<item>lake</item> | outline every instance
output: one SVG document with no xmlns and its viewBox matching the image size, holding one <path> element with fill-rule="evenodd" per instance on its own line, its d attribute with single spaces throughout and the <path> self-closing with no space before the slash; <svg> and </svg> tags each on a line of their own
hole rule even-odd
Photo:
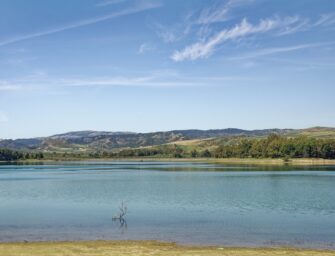
<svg viewBox="0 0 335 256">
<path fill-rule="evenodd" d="M 173 241 L 184 244 L 239 246 L 287 246 L 335 249 L 335 167 L 303 167 L 298 169 L 291 167 L 268 167 L 234 166 L 199 163 L 161 162 L 72 162 L 73 163 L 17 165 L 0 165 L 0 241 L 78 240 L 129 240 L 152 240 Z M 112 220 L 113 216 L 119 212 L 118 208 L 123 201 L 128 205 L 128 211 L 125 224 Z"/>
</svg>

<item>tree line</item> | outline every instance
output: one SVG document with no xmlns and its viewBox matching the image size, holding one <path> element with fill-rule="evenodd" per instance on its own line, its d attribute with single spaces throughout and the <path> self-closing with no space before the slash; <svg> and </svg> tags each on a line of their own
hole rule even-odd
<svg viewBox="0 0 335 256">
<path fill-rule="evenodd" d="M 0 161 L 11 161 L 31 159 L 53 159 L 57 160 L 66 159 L 114 158 L 152 157 L 181 158 L 196 158 L 198 157 L 209 158 L 213 157 L 218 158 L 314 158 L 335 159 L 335 139 L 317 139 L 303 136 L 291 138 L 280 136 L 276 134 L 272 134 L 265 138 L 230 138 L 225 139 L 220 142 L 214 142 L 210 145 L 189 145 L 169 144 L 140 148 L 127 148 L 116 152 L 108 151 L 100 151 L 98 150 L 84 153 L 74 152 L 65 153 L 55 152 L 44 153 L 40 152 L 26 152 L 14 151 L 7 149 L 0 149 Z"/>
<path fill-rule="evenodd" d="M 130 149 L 126 149 L 122 150 L 117 153 L 113 153 L 112 156 L 117 157 L 160 157 L 175 158 L 198 157 L 212 157 L 212 153 L 207 149 L 201 150 L 192 149 L 194 150 L 188 150 L 187 147 L 180 145 L 174 144 L 170 144 L 172 145 L 164 145 L 144 148 Z"/>
<path fill-rule="evenodd" d="M 335 139 L 320 139 L 310 138 L 302 136 L 294 138 L 283 137 L 275 134 L 270 134 L 267 138 L 261 139 L 242 139 L 236 143 L 227 145 L 221 145 L 216 149 L 214 153 L 216 157 L 221 158 L 237 157 L 242 158 L 250 157 L 255 158 L 314 158 L 335 159 Z"/>
<path fill-rule="evenodd" d="M 38 159 L 42 159 L 44 158 L 44 154 L 41 152 L 25 152 L 15 151 L 7 149 L 0 149 L 0 161 L 15 161 L 19 160 Z"/>
<path fill-rule="evenodd" d="M 111 157 L 173 157 L 177 158 L 188 157 L 204 157 L 208 158 L 212 157 L 221 158 L 314 158 L 335 159 L 335 139 L 318 139 L 301 136 L 300 137 L 290 138 L 280 136 L 276 134 L 272 134 L 265 138 L 241 138 L 237 140 L 228 140 L 224 143 L 218 146 L 206 149 L 196 148 L 190 148 L 179 145 L 164 145 L 160 146 L 136 149 L 124 149 L 117 153 L 112 153 Z"/>
</svg>

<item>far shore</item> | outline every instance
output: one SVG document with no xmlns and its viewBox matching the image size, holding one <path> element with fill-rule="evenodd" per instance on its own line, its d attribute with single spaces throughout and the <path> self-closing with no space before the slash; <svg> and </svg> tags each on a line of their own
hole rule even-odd
<svg viewBox="0 0 335 256">
<path fill-rule="evenodd" d="M 298 248 L 240 248 L 213 246 L 185 246 L 172 243 L 152 241 L 84 241 L 72 242 L 26 242 L 0 243 L 0 256 L 46 256 L 72 256 L 76 255 L 91 256 L 117 256 L 122 255 L 135 256 L 139 255 L 176 256 L 180 255 L 187 256 L 199 255 L 210 256 L 219 255 L 226 256 L 230 255 L 241 256 L 264 256 L 273 255 L 282 256 L 286 255 L 297 256 L 335 256 L 335 250 L 296 249 Z"/>
<path fill-rule="evenodd" d="M 105 161 L 107 162 L 130 161 L 137 162 L 135 161 L 144 162 L 181 162 L 204 163 L 220 164 L 243 165 L 251 165 L 274 166 L 335 166 L 335 159 L 306 158 L 275 159 L 269 158 L 259 158 L 261 159 L 253 158 L 165 158 L 135 157 L 130 158 L 69 158 L 51 159 L 33 160 L 35 159 L 15 161 L 14 163 L 49 163 L 68 162 L 72 161 L 85 162 L 94 162 L 92 161 L 101 162 Z"/>
</svg>

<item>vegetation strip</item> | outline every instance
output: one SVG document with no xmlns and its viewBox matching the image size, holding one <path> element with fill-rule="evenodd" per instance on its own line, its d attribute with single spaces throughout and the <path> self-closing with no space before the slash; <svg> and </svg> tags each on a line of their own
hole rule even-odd
<svg viewBox="0 0 335 256">
<path fill-rule="evenodd" d="M 186 256 L 204 255 L 208 256 L 215 255 L 256 256 L 279 255 L 306 256 L 331 256 L 335 255 L 335 251 L 325 250 L 300 249 L 286 248 L 236 248 L 214 247 L 186 246 L 177 245 L 173 243 L 167 243 L 151 241 L 87 241 L 83 242 L 38 242 L 16 243 L 0 243 L 0 256 L 24 256 L 28 255 L 41 256 L 70 256 L 79 255 L 100 256 L 104 255 L 113 256 L 126 255 L 133 256 L 141 255 L 176 256 L 181 255 Z"/>
<path fill-rule="evenodd" d="M 97 151 L 86 153 L 66 153 L 43 151 L 45 152 L 27 151 L 15 151 L 7 149 L 0 149 L 0 161 L 13 161 L 35 159 L 45 159 L 56 160 L 104 158 L 104 159 L 150 157 L 183 158 L 212 158 L 221 159 L 225 158 L 262 159 L 268 158 L 273 159 L 277 159 L 281 158 L 288 162 L 289 159 L 311 158 L 330 159 L 335 159 L 335 139 L 318 139 L 310 137 L 301 136 L 292 138 L 280 136 L 276 134 L 272 134 L 264 138 L 227 138 L 216 141 L 202 141 L 201 144 L 181 143 L 168 144 L 139 148 L 133 148 L 121 149 L 118 151 Z"/>
</svg>

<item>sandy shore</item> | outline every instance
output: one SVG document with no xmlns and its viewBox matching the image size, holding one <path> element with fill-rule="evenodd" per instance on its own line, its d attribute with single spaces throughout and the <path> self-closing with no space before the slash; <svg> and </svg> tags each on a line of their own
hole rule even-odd
<svg viewBox="0 0 335 256">
<path fill-rule="evenodd" d="M 12 243 L 0 243 L 0 256 L 72 256 L 76 255 L 91 256 L 113 256 L 126 255 L 133 256 L 156 255 L 161 256 L 165 255 L 172 256 L 176 256 L 180 255 L 187 256 L 203 255 L 210 256 L 214 255 L 247 256 L 261 256 L 274 255 L 279 256 L 283 255 L 302 256 L 326 256 L 335 255 L 335 251 L 302 249 L 282 248 L 238 248 L 208 247 L 184 246 L 168 243 L 149 241 L 89 241 L 85 242 L 44 242 Z"/>
</svg>

